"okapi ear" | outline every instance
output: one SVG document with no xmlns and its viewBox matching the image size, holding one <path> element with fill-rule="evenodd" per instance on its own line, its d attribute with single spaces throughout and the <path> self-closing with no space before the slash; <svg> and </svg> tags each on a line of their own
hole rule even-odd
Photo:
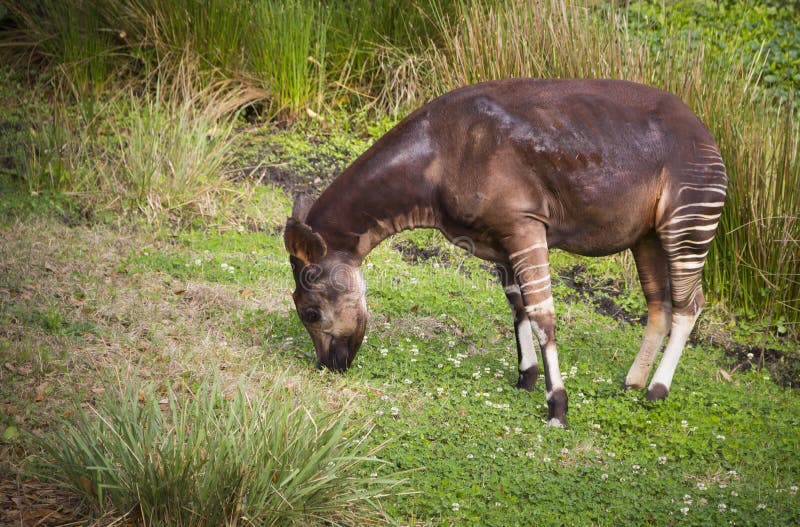
<svg viewBox="0 0 800 527">
<path fill-rule="evenodd" d="M 305 194 L 299 194 L 294 202 L 292 210 L 291 217 L 301 222 L 305 222 L 313 202 L 311 198 Z"/>
<path fill-rule="evenodd" d="M 297 220 L 293 217 L 290 217 L 287 222 L 284 234 L 284 241 L 286 249 L 291 255 L 297 257 L 306 265 L 319 262 L 325 255 L 327 251 L 326 243 L 318 233 L 313 232 L 309 226 Z"/>
</svg>

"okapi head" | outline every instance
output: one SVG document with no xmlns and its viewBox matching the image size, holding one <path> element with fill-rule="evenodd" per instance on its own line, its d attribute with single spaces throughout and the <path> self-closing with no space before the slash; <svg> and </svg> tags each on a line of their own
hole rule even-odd
<svg viewBox="0 0 800 527">
<path fill-rule="evenodd" d="M 304 195 L 296 201 L 291 217 L 287 221 L 284 234 L 285 247 L 289 253 L 296 287 L 292 295 L 299 318 L 309 333 L 314 344 L 318 365 L 337 371 L 344 371 L 351 365 L 364 337 L 367 319 L 364 282 L 359 267 L 344 255 L 330 252 L 322 236 L 305 223 L 311 203 Z"/>
</svg>

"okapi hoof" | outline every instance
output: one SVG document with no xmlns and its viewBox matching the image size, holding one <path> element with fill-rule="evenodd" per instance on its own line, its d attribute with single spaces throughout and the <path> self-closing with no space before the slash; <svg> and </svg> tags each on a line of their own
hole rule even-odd
<svg viewBox="0 0 800 527">
<path fill-rule="evenodd" d="M 547 395 L 548 414 L 549 416 L 547 426 L 567 429 L 567 421 L 566 417 L 568 404 L 567 393 L 563 388 L 557 388 Z"/>
<path fill-rule="evenodd" d="M 650 387 L 648 391 L 646 396 L 648 401 L 657 401 L 666 398 L 669 392 L 668 388 L 664 385 L 660 383 L 656 383 Z"/>
<path fill-rule="evenodd" d="M 563 429 L 567 429 L 566 419 L 563 420 L 563 421 L 558 418 L 553 418 L 549 419 L 546 424 L 547 427 L 558 428 Z"/>
<path fill-rule="evenodd" d="M 527 391 L 531 391 L 534 387 L 536 383 L 538 376 L 538 366 L 533 366 L 525 370 L 519 372 L 518 382 L 517 380 L 516 388 L 523 389 Z"/>
</svg>

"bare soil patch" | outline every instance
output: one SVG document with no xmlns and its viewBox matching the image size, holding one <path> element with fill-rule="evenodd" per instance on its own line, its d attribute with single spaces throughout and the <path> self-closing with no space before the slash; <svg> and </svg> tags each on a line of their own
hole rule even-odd
<svg viewBox="0 0 800 527">
<path fill-rule="evenodd" d="M 563 299 L 567 302 L 589 302 L 597 312 L 620 322 L 630 324 L 647 325 L 647 314 L 638 314 L 628 312 L 614 300 L 622 295 L 624 285 L 620 281 L 609 278 L 599 278 L 588 275 L 586 265 L 576 264 L 567 270 L 560 272 L 558 276 L 565 285 L 575 292 Z"/>
</svg>

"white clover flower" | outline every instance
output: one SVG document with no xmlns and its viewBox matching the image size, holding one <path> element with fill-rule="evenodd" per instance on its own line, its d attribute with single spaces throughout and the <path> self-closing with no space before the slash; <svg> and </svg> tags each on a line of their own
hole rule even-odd
<svg viewBox="0 0 800 527">
<path fill-rule="evenodd" d="M 721 434 L 717 434 L 719 435 L 716 435 L 716 439 L 723 441 L 725 440 L 725 436 Z"/>
<path fill-rule="evenodd" d="M 401 410 L 397 407 L 392 406 L 390 411 L 392 416 L 396 416 L 399 415 L 400 411 Z"/>
<path fill-rule="evenodd" d="M 402 381 L 406 384 L 409 385 L 413 383 L 412 379 L 406 378 Z"/>
<path fill-rule="evenodd" d="M 763 510 L 766 509 L 766 505 L 762 503 L 760 503 L 757 505 L 757 509 L 759 510 Z"/>
<path fill-rule="evenodd" d="M 689 508 L 687 507 L 682 507 L 679 511 L 685 515 L 687 515 L 689 511 Z"/>
<path fill-rule="evenodd" d="M 793 493 L 797 493 L 798 491 L 798 487 L 797 485 L 793 485 L 790 487 L 790 491 Z"/>
<path fill-rule="evenodd" d="M 453 502 L 451 506 L 452 510 L 455 512 L 459 511 L 460 510 L 460 506 L 459 503 L 455 502 Z"/>
<path fill-rule="evenodd" d="M 466 457 L 466 459 L 472 459 L 474 458 L 473 454 L 467 454 Z"/>
<path fill-rule="evenodd" d="M 601 476 L 602 481 L 603 480 L 607 480 L 609 476 L 607 473 L 603 473 Z"/>
<path fill-rule="evenodd" d="M 721 511 L 723 511 L 727 509 L 727 505 L 723 503 L 719 503 L 721 504 L 718 504 L 718 509 Z"/>
<path fill-rule="evenodd" d="M 545 463 L 547 463 L 551 461 L 551 458 L 547 457 L 543 457 L 542 460 Z"/>
<path fill-rule="evenodd" d="M 461 394 L 462 397 L 466 397 L 468 394 L 469 393 L 465 390 L 463 390 L 462 389 Z"/>
<path fill-rule="evenodd" d="M 631 467 L 633 471 L 639 471 L 641 467 L 637 464 L 635 464 Z"/>
<path fill-rule="evenodd" d="M 707 488 L 705 484 L 701 482 L 698 482 L 697 487 L 698 489 L 702 491 L 707 490 Z"/>
<path fill-rule="evenodd" d="M 688 426 L 688 421 L 686 420 L 682 420 L 681 423 L 681 427 L 683 428 L 687 428 Z"/>
</svg>

